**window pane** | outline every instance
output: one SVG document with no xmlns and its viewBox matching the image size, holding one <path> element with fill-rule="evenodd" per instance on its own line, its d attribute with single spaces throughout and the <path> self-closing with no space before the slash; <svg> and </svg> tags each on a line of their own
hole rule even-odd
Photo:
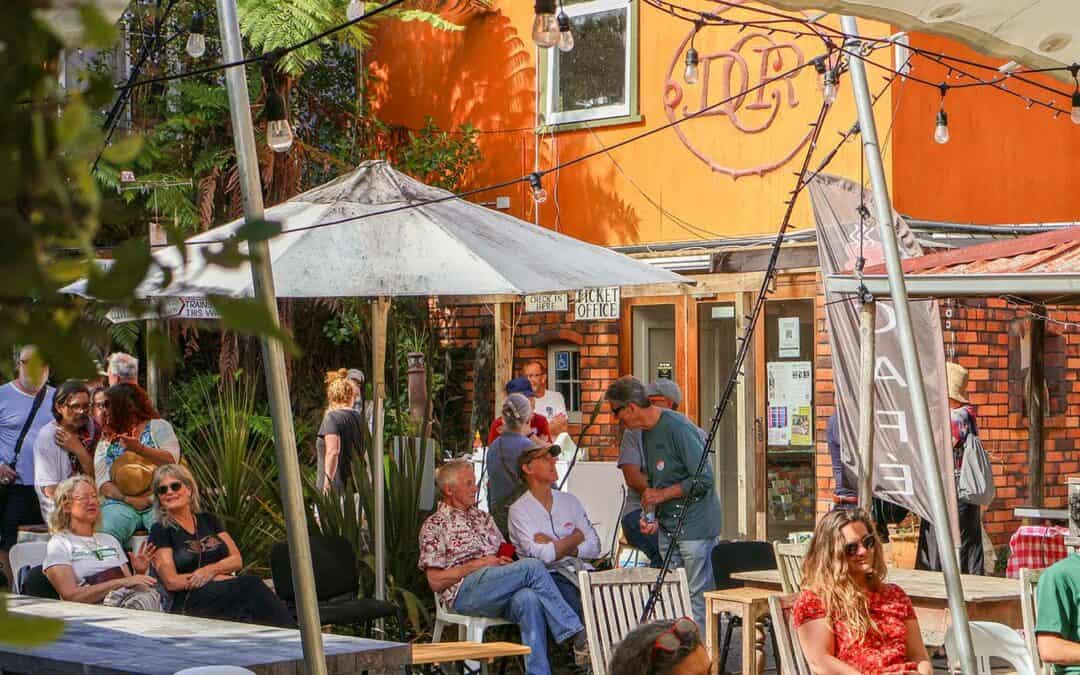
<svg viewBox="0 0 1080 675">
<path fill-rule="evenodd" d="M 626 103 L 626 84 L 625 80 L 627 27 L 627 9 L 615 9 L 570 18 L 575 46 L 570 53 L 553 50 L 558 80 L 558 89 L 554 98 L 554 113 L 583 110 Z"/>
<path fill-rule="evenodd" d="M 580 353 L 577 351 L 565 350 L 554 351 L 554 368 L 551 386 L 563 395 L 568 411 L 573 412 L 580 411 L 581 384 L 579 377 Z"/>
</svg>

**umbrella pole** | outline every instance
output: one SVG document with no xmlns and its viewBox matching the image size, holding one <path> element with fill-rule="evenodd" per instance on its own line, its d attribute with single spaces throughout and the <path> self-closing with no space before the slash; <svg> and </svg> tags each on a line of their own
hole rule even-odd
<svg viewBox="0 0 1080 675">
<path fill-rule="evenodd" d="M 307 526 L 307 520 L 301 487 L 299 465 L 282 342 L 262 335 L 260 342 L 266 370 L 266 381 L 272 417 L 291 567 L 307 675 L 323 675 L 327 673 Z M 226 69 L 225 74 L 245 218 L 248 223 L 261 221 L 264 217 L 261 187 L 245 69 L 242 65 Z M 254 257 L 251 264 L 255 296 L 268 310 L 274 322 L 279 322 L 268 241 L 250 242 L 250 250 Z M 235 0 L 216 0 L 223 51 L 225 63 L 243 60 L 243 53 Z"/>
<path fill-rule="evenodd" d="M 377 599 L 386 601 L 386 552 L 385 529 L 385 488 L 384 465 L 385 442 L 384 435 L 384 408 L 386 392 L 385 371 L 388 314 L 392 300 L 384 295 L 375 299 L 372 308 L 372 326 L 374 410 L 374 465 L 372 469 L 375 511 L 373 515 L 373 529 L 375 552 L 375 594 Z"/>
<path fill-rule="evenodd" d="M 874 396 L 875 392 L 874 380 L 876 305 L 872 297 L 868 295 L 861 304 L 860 315 L 861 372 L 859 399 L 858 455 L 860 459 L 858 494 L 859 507 L 868 511 L 871 507 L 873 495 Z"/>
<path fill-rule="evenodd" d="M 888 275 L 891 297 L 896 317 L 896 327 L 912 402 L 919 449 L 922 460 L 928 468 L 939 466 L 922 375 L 912 327 L 907 293 L 877 132 L 864 61 L 855 56 L 848 61 L 857 108 L 862 141 L 873 190 L 875 211 Z M 934 525 L 953 625 L 957 627 L 956 636 L 961 665 L 965 675 L 976 675 L 977 670 L 959 568 L 941 471 L 931 470 L 926 473 Z M 842 30 L 849 38 L 844 41 L 848 52 L 858 54 L 861 48 L 856 19 L 851 16 L 842 16 Z"/>
</svg>

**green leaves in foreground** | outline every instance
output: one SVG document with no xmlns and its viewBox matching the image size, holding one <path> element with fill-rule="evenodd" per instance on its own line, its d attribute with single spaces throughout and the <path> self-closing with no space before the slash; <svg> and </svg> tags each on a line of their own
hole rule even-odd
<svg viewBox="0 0 1080 675">
<path fill-rule="evenodd" d="M 7 608 L 7 598 L 0 593 L 0 643 L 28 648 L 42 646 L 57 639 L 63 631 L 64 625 L 62 621 L 54 619 L 26 616 L 9 612 Z"/>
</svg>

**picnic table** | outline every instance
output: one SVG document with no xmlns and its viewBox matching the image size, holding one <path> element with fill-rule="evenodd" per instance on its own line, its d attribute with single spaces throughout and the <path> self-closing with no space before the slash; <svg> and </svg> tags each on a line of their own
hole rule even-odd
<svg viewBox="0 0 1080 675">
<path fill-rule="evenodd" d="M 887 582 L 898 584 L 912 600 L 926 644 L 936 646 L 944 645 L 944 635 L 950 619 L 943 572 L 890 568 L 888 572 Z M 1022 628 L 1019 582 L 1013 580 L 994 577 L 970 575 L 961 575 L 961 579 L 969 620 L 994 621 L 1015 628 Z M 733 573 L 732 578 L 740 580 L 750 587 L 781 591 L 779 572 L 775 570 Z"/>
<path fill-rule="evenodd" d="M 14 613 L 65 620 L 65 631 L 56 642 L 34 649 L 22 649 L 0 643 L 0 671 L 67 673 L 79 673 L 90 675 L 171 674 L 186 668 L 213 665 L 230 665 L 244 667 L 262 675 L 299 675 L 304 672 L 300 631 L 249 624 L 44 599 L 19 595 L 7 595 L 8 610 Z M 402 669 L 410 660 L 412 651 L 408 644 L 324 634 L 323 638 L 328 672 L 333 673 L 350 673 L 388 668 Z"/>
</svg>

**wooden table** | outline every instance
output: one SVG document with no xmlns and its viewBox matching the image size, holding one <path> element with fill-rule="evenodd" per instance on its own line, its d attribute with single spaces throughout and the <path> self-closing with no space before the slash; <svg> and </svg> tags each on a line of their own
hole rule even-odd
<svg viewBox="0 0 1080 675">
<path fill-rule="evenodd" d="M 525 656 L 531 653 L 531 649 L 527 646 L 508 642 L 486 642 L 482 643 L 461 641 L 459 642 L 443 642 L 431 644 L 412 644 L 412 665 L 424 665 L 443 664 L 467 661 L 481 661 L 485 670 L 488 664 L 496 658 L 520 656 Z"/>
<path fill-rule="evenodd" d="M 943 574 L 939 572 L 901 569 L 889 569 L 887 580 L 900 586 L 912 600 L 926 644 L 936 646 L 943 645 L 945 631 L 950 622 L 950 618 Z M 960 575 L 969 619 L 999 622 L 1014 628 L 1021 628 L 1020 587 L 1016 580 L 993 577 L 970 575 Z M 749 587 L 778 591 L 781 587 L 779 574 L 776 570 L 734 573 L 731 577 L 742 581 Z"/>
<path fill-rule="evenodd" d="M 21 672 L 77 673 L 90 675 L 171 674 L 186 668 L 211 665 L 231 665 L 244 667 L 263 675 L 299 675 L 305 671 L 299 631 L 248 624 L 42 599 L 10 594 L 6 600 L 12 613 L 63 619 L 66 628 L 58 641 L 29 651 L 0 643 L 0 669 Z M 345 673 L 393 668 L 399 671 L 410 660 L 411 648 L 408 644 L 323 634 L 328 672 Z"/>
<path fill-rule="evenodd" d="M 1014 516 L 1020 518 L 1032 520 L 1043 520 L 1068 521 L 1068 509 L 1053 509 L 1038 507 L 1018 507 L 1014 509 Z"/>
<path fill-rule="evenodd" d="M 764 635 L 758 622 L 762 618 L 768 615 L 768 597 L 777 593 L 777 591 L 759 588 L 745 587 L 741 588 L 704 592 L 706 605 L 705 620 L 706 648 L 710 656 L 713 673 L 718 673 L 720 656 L 716 642 L 718 623 L 717 618 L 721 613 L 728 612 L 741 618 L 742 665 L 741 672 L 747 675 L 756 675 L 761 672 L 764 665 Z"/>
</svg>

